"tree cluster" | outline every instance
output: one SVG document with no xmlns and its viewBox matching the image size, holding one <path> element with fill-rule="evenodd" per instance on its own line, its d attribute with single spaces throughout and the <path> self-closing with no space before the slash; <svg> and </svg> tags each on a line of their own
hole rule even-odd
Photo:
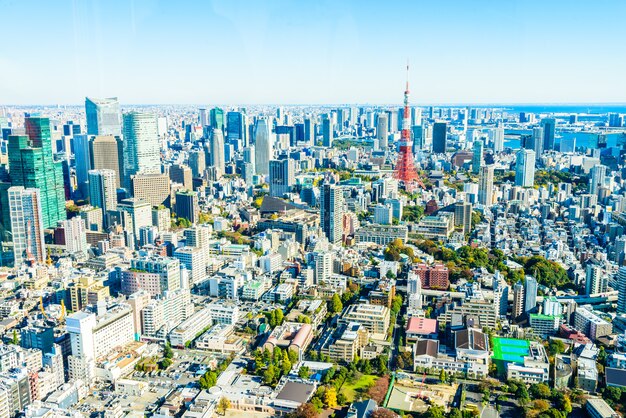
<svg viewBox="0 0 626 418">
<path fill-rule="evenodd" d="M 277 326 L 282 324 L 284 320 L 284 314 L 282 310 L 277 308 L 271 311 L 265 313 L 266 318 L 269 326 L 273 328 Z"/>
<path fill-rule="evenodd" d="M 232 361 L 233 357 L 229 357 L 229 358 L 217 365 L 217 367 L 213 370 L 208 370 L 201 376 L 199 380 L 199 384 L 202 389 L 208 389 L 216 385 L 217 379 L 221 373 L 225 370 Z"/>
<path fill-rule="evenodd" d="M 291 371 L 292 367 L 298 360 L 298 355 L 294 350 L 282 349 L 279 347 L 274 347 L 273 351 L 270 351 L 267 347 L 265 350 L 257 349 L 255 353 L 254 372 L 257 376 L 261 376 L 265 384 L 273 386 L 279 381 L 282 376 L 287 374 Z"/>
<path fill-rule="evenodd" d="M 395 239 L 388 244 L 384 251 L 385 260 L 390 261 L 399 261 L 401 257 L 400 255 L 405 254 L 413 261 L 415 257 L 414 254 L 413 248 L 410 247 L 403 244 L 402 240 L 398 239 Z"/>
</svg>

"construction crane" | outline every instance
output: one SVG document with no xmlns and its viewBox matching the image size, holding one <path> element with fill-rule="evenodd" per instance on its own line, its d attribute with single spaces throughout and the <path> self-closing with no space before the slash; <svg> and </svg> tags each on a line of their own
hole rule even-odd
<svg viewBox="0 0 626 418">
<path fill-rule="evenodd" d="M 47 320 L 48 320 L 48 317 L 45 311 L 43 303 L 43 298 L 41 295 L 39 298 L 39 302 L 40 310 L 42 314 L 44 319 Z"/>
</svg>

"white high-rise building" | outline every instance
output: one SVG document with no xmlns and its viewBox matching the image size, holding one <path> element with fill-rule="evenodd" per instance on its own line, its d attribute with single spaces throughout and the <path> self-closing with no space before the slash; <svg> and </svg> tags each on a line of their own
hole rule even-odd
<svg viewBox="0 0 626 418">
<path fill-rule="evenodd" d="M 602 293 L 607 291 L 608 281 L 606 274 L 603 270 L 602 267 L 594 264 L 588 264 L 586 270 L 586 284 L 585 289 L 587 295 L 596 294 Z"/>
<path fill-rule="evenodd" d="M 43 263 L 46 257 L 43 222 L 40 194 L 39 189 L 33 188 L 25 188 L 21 186 L 13 186 L 8 189 L 8 198 L 14 254 L 14 265 L 19 266 L 25 261 L 30 259 L 36 262 Z"/>
<path fill-rule="evenodd" d="M 323 251 L 325 252 L 318 252 L 314 254 L 315 274 L 315 283 L 318 284 L 324 281 L 329 280 L 332 274 L 333 260 L 333 252 Z"/>
<path fill-rule="evenodd" d="M 494 165 L 485 165 L 487 166 L 481 167 L 479 180 L 478 195 L 478 200 L 479 204 L 486 206 L 491 206 L 493 203 L 493 196 L 494 188 L 493 184 L 494 172 Z"/>
<path fill-rule="evenodd" d="M 600 187 L 603 186 L 606 178 L 607 168 L 605 165 L 598 164 L 591 168 L 590 173 L 589 194 L 597 195 Z"/>
<path fill-rule="evenodd" d="M 269 124 L 267 119 L 261 118 L 256 121 L 255 128 L 255 166 L 257 174 L 263 175 L 265 176 L 269 174 L 269 162 L 273 156 L 273 149 Z"/>
<path fill-rule="evenodd" d="M 90 201 L 93 206 L 101 209 L 104 224 L 108 227 L 107 216 L 107 211 L 117 209 L 117 200 L 116 177 L 115 171 L 107 169 L 102 169 L 98 170 L 89 170 L 89 191 Z"/>
<path fill-rule="evenodd" d="M 492 140 L 494 152 L 499 153 L 497 152 L 502 152 L 504 148 L 504 128 L 500 123 L 492 132 Z"/>
<path fill-rule="evenodd" d="M 523 187 L 534 187 L 535 165 L 535 153 L 533 150 L 525 149 L 521 149 L 517 152 L 516 157 L 515 185 Z"/>
<path fill-rule="evenodd" d="M 541 155 L 543 151 L 543 142 L 544 128 L 540 127 L 533 128 L 532 137 L 533 149 L 535 152 L 535 156 L 536 160 L 539 160 Z"/>
<path fill-rule="evenodd" d="M 223 133 L 221 129 L 213 129 L 210 142 L 211 146 L 210 151 L 211 161 L 211 165 L 215 167 L 216 173 L 218 179 L 222 177 L 225 172 L 225 163 L 224 144 L 224 140 Z"/>
<path fill-rule="evenodd" d="M 333 244 L 341 242 L 342 238 L 343 201 L 343 193 L 341 188 L 331 184 L 323 184 L 320 189 L 320 226 L 325 234 L 329 242 L 333 243 Z"/>
<path fill-rule="evenodd" d="M 142 173 L 159 173 L 161 169 L 160 147 L 156 115 L 149 113 L 130 112 L 123 115 L 124 127 L 124 160 L 126 187 L 131 188 L 130 180 L 135 174 Z"/>
<path fill-rule="evenodd" d="M 86 237 L 86 231 L 85 222 L 80 216 L 76 216 L 67 220 L 59 221 L 59 225 L 63 230 L 66 250 L 68 254 L 76 254 L 80 253 L 86 255 L 89 249 Z"/>
</svg>

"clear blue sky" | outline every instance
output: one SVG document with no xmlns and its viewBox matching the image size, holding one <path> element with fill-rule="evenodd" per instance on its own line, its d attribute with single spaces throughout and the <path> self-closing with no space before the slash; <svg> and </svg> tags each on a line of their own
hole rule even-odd
<svg viewBox="0 0 626 418">
<path fill-rule="evenodd" d="M 84 96 L 118 96 L 122 103 L 256 104 L 261 103 L 401 103 L 405 62 L 411 60 L 411 101 L 417 104 L 440 103 L 507 103 L 626 102 L 626 56 L 624 52 L 626 4 L 625 0 L 455 0 L 435 1 L 301 0 L 283 1 L 73 0 L 0 0 L 2 40 L 0 47 L 0 104 L 82 104 Z"/>
</svg>

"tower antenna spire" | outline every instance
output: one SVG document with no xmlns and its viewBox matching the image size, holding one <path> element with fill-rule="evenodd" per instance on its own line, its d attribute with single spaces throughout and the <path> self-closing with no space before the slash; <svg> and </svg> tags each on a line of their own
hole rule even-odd
<svg viewBox="0 0 626 418">
<path fill-rule="evenodd" d="M 410 116 L 411 112 L 409 105 L 409 62 L 407 58 L 406 73 L 406 88 L 404 94 L 404 103 L 401 136 L 399 147 L 399 152 L 394 174 L 395 178 L 403 182 L 406 190 L 413 191 L 418 186 L 424 189 L 425 187 L 417 172 L 414 164 L 413 149 L 413 142 L 411 136 Z"/>
</svg>

